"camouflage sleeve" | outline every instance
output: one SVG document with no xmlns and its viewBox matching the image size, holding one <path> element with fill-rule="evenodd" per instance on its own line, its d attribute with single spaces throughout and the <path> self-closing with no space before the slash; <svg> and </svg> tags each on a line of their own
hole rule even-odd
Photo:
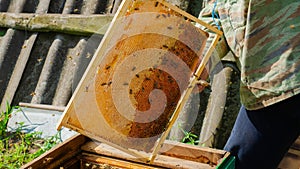
<svg viewBox="0 0 300 169">
<path fill-rule="evenodd" d="M 299 73 L 300 67 L 300 15 L 300 0 L 287 0 L 283 1 L 275 0 L 220 0 L 218 11 L 220 16 L 220 20 L 226 41 L 231 49 L 239 59 L 241 65 L 241 100 L 247 109 L 252 110 L 268 106 L 293 96 L 300 93 L 300 77 Z"/>
<path fill-rule="evenodd" d="M 222 45 L 223 41 L 221 40 L 216 49 L 214 54 L 222 58 L 228 49 L 237 57 L 240 64 L 241 76 L 241 101 L 247 109 L 252 110 L 257 109 L 271 105 L 300 93 L 300 0 L 287 0 L 283 1 L 277 0 L 221 0 L 217 1 L 217 7 L 213 11 L 216 0 L 210 0 L 201 12 L 199 18 L 212 25 L 220 23 L 224 36 L 224 41 L 229 46 Z M 221 18 L 213 20 L 212 15 L 216 10 Z"/>
<path fill-rule="evenodd" d="M 300 0 L 287 0 L 283 1 L 273 0 L 251 0 L 249 4 L 247 22 L 247 26 L 245 30 L 245 35 L 242 54 L 240 61 L 244 65 L 241 74 L 241 91 L 244 95 L 240 98 L 248 109 L 256 109 L 268 106 L 293 96 L 300 93 L 300 10 Z"/>
<path fill-rule="evenodd" d="M 210 1 L 205 3 L 202 10 L 201 11 L 198 18 L 203 21 L 213 26 L 222 30 L 222 27 L 221 27 L 219 18 L 217 16 L 218 14 L 215 2 L 214 0 L 210 0 Z M 231 54 L 231 51 L 224 36 L 225 35 L 223 35 L 216 46 L 214 51 L 212 54 L 209 64 L 209 66 L 211 69 L 215 67 L 216 64 L 220 62 L 220 60 L 226 60 L 235 61 L 235 58 L 231 57 L 226 57 L 225 59 L 225 56 L 229 56 L 229 51 Z M 198 25 L 200 28 L 209 33 L 209 37 L 206 46 L 206 51 L 210 45 L 215 37 L 215 33 L 211 32 L 210 30 L 203 26 Z M 212 16 L 215 15 L 214 17 Z"/>
</svg>

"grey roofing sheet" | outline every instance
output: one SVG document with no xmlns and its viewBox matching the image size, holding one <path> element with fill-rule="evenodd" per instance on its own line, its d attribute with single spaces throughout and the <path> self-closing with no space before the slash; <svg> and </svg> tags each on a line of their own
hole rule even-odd
<svg viewBox="0 0 300 169">
<path fill-rule="evenodd" d="M 0 102 L 3 111 L 3 106 L 7 101 L 14 105 L 18 105 L 19 102 L 54 105 L 59 106 L 65 106 L 68 102 L 81 77 L 90 61 L 101 40 L 101 36 L 90 40 L 91 36 L 81 35 L 72 35 L 64 33 L 52 32 L 47 32 L 41 33 L 9 28 L 0 27 Z M 119 2 L 111 0 L 0 0 L 0 13 L 13 13 L 18 14 L 22 13 L 55 14 L 60 14 L 83 15 L 89 16 L 103 14 L 111 15 L 115 8 L 114 3 Z"/>
</svg>

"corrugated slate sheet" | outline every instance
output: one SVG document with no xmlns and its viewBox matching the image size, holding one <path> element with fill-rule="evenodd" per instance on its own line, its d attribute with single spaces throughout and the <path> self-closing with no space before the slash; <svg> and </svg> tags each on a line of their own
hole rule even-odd
<svg viewBox="0 0 300 169">
<path fill-rule="evenodd" d="M 69 100 L 80 79 L 92 57 L 101 40 L 101 36 L 93 36 L 92 41 L 90 36 L 76 35 L 54 32 L 33 32 L 26 30 L 22 30 L 0 27 L 0 97 L 2 108 L 8 102 L 13 105 L 17 105 L 21 102 L 29 103 L 55 105 L 56 106 L 65 106 Z M 113 15 L 121 1 L 105 0 L 0 0 L 0 13 L 11 13 L 20 14 L 24 13 L 49 14 L 58 14 L 87 15 L 89 16 L 102 14 L 107 15 Z"/>
</svg>

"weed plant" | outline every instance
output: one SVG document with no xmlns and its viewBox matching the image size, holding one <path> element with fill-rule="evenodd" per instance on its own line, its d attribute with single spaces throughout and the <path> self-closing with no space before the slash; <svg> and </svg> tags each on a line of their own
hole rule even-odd
<svg viewBox="0 0 300 169">
<path fill-rule="evenodd" d="M 199 143 L 198 136 L 194 134 L 191 132 L 186 131 L 181 128 L 181 129 L 184 134 L 184 138 L 182 138 L 181 142 L 184 143 L 194 145 L 198 145 Z"/>
<path fill-rule="evenodd" d="M 31 161 L 41 155 L 54 146 L 60 141 L 59 132 L 54 136 L 47 138 L 42 138 L 42 132 L 35 132 L 27 133 L 21 132 L 24 126 L 23 122 L 18 123 L 18 127 L 13 131 L 8 131 L 7 127 L 9 120 L 11 116 L 14 111 L 20 111 L 20 108 L 16 106 L 11 106 L 7 103 L 5 112 L 0 113 L 0 169 L 14 169 L 19 168 L 23 165 Z"/>
</svg>

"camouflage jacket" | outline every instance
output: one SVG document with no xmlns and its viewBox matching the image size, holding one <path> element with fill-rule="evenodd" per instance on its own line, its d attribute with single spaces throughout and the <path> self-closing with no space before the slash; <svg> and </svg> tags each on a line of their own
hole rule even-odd
<svg viewBox="0 0 300 169">
<path fill-rule="evenodd" d="M 240 89 L 241 101 L 247 109 L 252 110 L 262 108 L 293 96 L 300 93 L 300 0 L 218 0 L 215 9 L 214 7 L 215 3 L 211 2 L 201 11 L 200 18 L 204 20 L 212 20 L 211 14 L 214 9 L 219 15 L 219 22 L 224 33 L 225 40 L 224 42 L 228 44 L 229 48 L 235 55 L 238 59 L 241 71 L 241 87 Z M 221 58 L 226 52 L 227 48 L 223 47 L 223 51 L 218 52 Z"/>
</svg>

